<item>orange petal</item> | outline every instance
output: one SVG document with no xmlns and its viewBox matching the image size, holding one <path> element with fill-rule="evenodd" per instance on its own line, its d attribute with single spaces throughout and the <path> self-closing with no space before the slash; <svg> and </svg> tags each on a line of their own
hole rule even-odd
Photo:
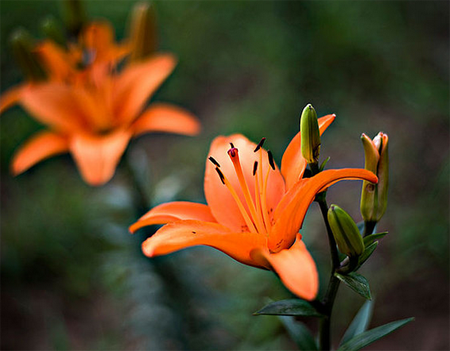
<svg viewBox="0 0 450 351">
<path fill-rule="evenodd" d="M 46 70 L 51 80 L 65 81 L 66 80 L 76 73 L 75 68 L 75 62 L 72 58 L 72 56 L 50 40 L 47 40 L 42 43 L 36 48 L 36 52 L 39 57 L 45 66 Z"/>
<path fill-rule="evenodd" d="M 232 162 L 227 153 L 230 148 L 230 141 L 239 151 L 239 156 L 245 178 L 249 188 L 251 195 L 254 201 L 255 178 L 253 174 L 254 161 L 259 161 L 259 152 L 255 153 L 254 151 L 256 144 L 250 141 L 242 135 L 236 134 L 227 137 L 221 136 L 215 138 L 211 145 L 209 155 L 214 157 L 221 166 L 220 169 L 233 186 L 245 207 L 247 208 L 244 196 Z M 212 213 L 218 222 L 238 232 L 247 227 L 237 205 L 226 186 L 222 184 L 213 164 L 207 161 L 206 165 L 204 189 L 206 199 Z M 269 212 L 272 212 L 284 194 L 284 181 L 278 169 L 270 171 L 267 189 L 267 204 Z M 263 164 L 257 167 L 262 167 L 264 177 L 269 167 L 267 151 L 263 150 Z"/>
<path fill-rule="evenodd" d="M 87 49 L 93 56 L 93 64 L 113 62 L 119 59 L 129 52 L 129 45 L 117 45 L 114 41 L 114 28 L 109 22 L 103 21 L 98 21 L 90 24 L 82 33 L 82 41 Z"/>
<path fill-rule="evenodd" d="M 295 243 L 288 249 L 281 250 L 279 253 L 271 254 L 266 251 L 261 251 L 274 270 L 279 276 L 284 285 L 293 293 L 299 297 L 308 300 L 314 300 L 317 296 L 319 285 L 318 272 L 314 261 L 307 249 L 299 234 Z"/>
<path fill-rule="evenodd" d="M 301 153 L 301 132 L 299 132 L 292 140 L 286 149 L 282 159 L 281 166 L 281 172 L 285 180 L 286 184 L 286 189 L 288 190 L 300 179 L 301 179 L 306 168 L 307 164 Z M 330 115 L 327 115 L 318 119 L 320 134 L 322 135 L 327 128 L 334 120 L 336 116 L 334 114 Z"/>
<path fill-rule="evenodd" d="M 195 220 L 207 222 L 215 222 L 215 219 L 212 215 L 208 206 L 203 204 L 187 202 L 172 202 L 170 203 L 165 203 L 155 207 L 140 218 L 137 222 L 130 226 L 129 230 L 133 233 L 142 227 L 157 224 L 164 224 L 170 222 L 181 220 Z"/>
<path fill-rule="evenodd" d="M 45 131 L 36 134 L 17 150 L 13 158 L 12 166 L 11 168 L 14 175 L 20 174 L 39 162 L 54 155 L 68 151 L 68 139 L 56 133 Z"/>
<path fill-rule="evenodd" d="M 169 54 L 153 55 L 151 58 L 141 63 L 128 66 L 117 78 L 115 84 L 115 93 L 113 101 L 116 101 L 115 114 L 118 123 L 128 123 L 134 120 L 141 110 L 147 100 L 156 90 L 174 69 L 176 62 L 175 56 Z"/>
<path fill-rule="evenodd" d="M 375 183 L 378 181 L 376 176 L 372 172 L 362 169 L 342 169 L 338 170 L 326 170 L 313 177 L 303 179 L 296 183 L 280 202 L 274 214 L 276 221 L 269 238 L 269 249 L 273 252 L 277 252 L 282 249 L 290 247 L 303 223 L 307 210 L 317 194 L 336 182 L 341 180 L 358 179 L 367 180 Z"/>
<path fill-rule="evenodd" d="M 15 104 L 18 103 L 21 97 L 22 93 L 22 92 L 29 86 L 25 84 L 21 84 L 11 88 L 5 92 L 0 96 L 0 114 L 1 114 L 6 110 Z"/>
<path fill-rule="evenodd" d="M 123 153 L 124 152 L 131 137 L 131 132 L 120 130 L 104 136 L 99 136 L 83 134 L 77 134 L 73 136 L 70 145 L 70 150 L 79 169 L 82 177 L 86 183 L 95 186 L 102 185 L 111 179 Z"/>
<path fill-rule="evenodd" d="M 167 104 L 159 103 L 152 104 L 133 124 L 132 127 L 135 136 L 149 132 L 167 132 L 188 135 L 195 135 L 199 133 L 200 129 L 200 124 L 195 116 L 183 109 L 179 107 Z"/>
<path fill-rule="evenodd" d="M 184 220 L 167 224 L 157 231 L 154 235 L 143 242 L 142 249 L 145 255 L 150 257 L 167 254 L 189 247 L 200 245 L 204 245 L 213 247 L 223 252 L 238 261 L 245 264 L 253 266 L 259 266 L 252 258 L 250 254 L 252 250 L 265 247 L 266 243 L 266 238 L 262 235 L 251 233 L 234 233 L 227 228 L 219 224 L 192 220 Z"/>
<path fill-rule="evenodd" d="M 79 131 L 86 127 L 84 120 L 85 118 L 81 110 L 77 100 L 74 95 L 74 91 L 69 87 L 60 83 L 42 83 L 44 84 L 35 85 L 23 90 L 21 97 L 21 102 L 24 107 L 35 119 L 44 124 L 49 125 L 59 130 L 71 133 Z"/>
</svg>

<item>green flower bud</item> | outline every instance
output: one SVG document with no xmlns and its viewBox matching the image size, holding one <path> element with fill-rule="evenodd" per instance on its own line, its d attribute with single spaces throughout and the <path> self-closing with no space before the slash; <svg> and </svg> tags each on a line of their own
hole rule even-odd
<svg viewBox="0 0 450 351">
<path fill-rule="evenodd" d="M 360 256 L 364 251 L 365 247 L 364 242 L 356 224 L 355 223 L 348 213 L 336 205 L 331 205 L 328 211 L 327 218 L 334 237 L 338 246 L 340 252 L 350 257 Z"/>
<path fill-rule="evenodd" d="M 53 16 L 49 16 L 43 21 L 41 25 L 42 31 L 45 35 L 47 37 L 57 44 L 65 48 L 66 48 L 66 39 L 64 35 L 63 31 L 60 25 L 55 19 Z"/>
<path fill-rule="evenodd" d="M 381 132 L 372 140 L 364 134 L 362 134 L 361 139 L 364 147 L 365 155 L 365 169 L 369 170 L 378 176 L 378 184 L 374 184 L 366 181 L 363 182 L 360 207 L 362 216 L 365 222 L 378 222 L 384 214 L 387 206 L 388 176 L 388 136 Z"/>
<path fill-rule="evenodd" d="M 130 61 L 134 62 L 142 60 L 146 58 L 155 52 L 157 48 L 156 22 L 155 18 L 154 7 L 148 3 L 138 3 L 133 9 L 130 27 L 130 40 L 131 50 Z"/>
<path fill-rule="evenodd" d="M 66 25 L 69 32 L 72 36 L 77 37 L 86 23 L 87 21 L 87 16 L 81 0 L 64 0 L 65 10 L 65 15 Z"/>
<path fill-rule="evenodd" d="M 13 33 L 11 37 L 11 43 L 13 54 L 15 57 L 17 63 L 27 80 L 34 82 L 45 80 L 46 77 L 45 72 L 39 61 L 37 56 L 34 51 L 34 43 L 32 38 L 26 30 L 22 28 L 20 28 Z"/>
<path fill-rule="evenodd" d="M 304 109 L 302 113 L 300 122 L 301 138 L 301 151 L 303 156 L 308 163 L 317 163 L 319 158 L 321 142 L 317 115 L 315 110 L 310 103 Z"/>
</svg>

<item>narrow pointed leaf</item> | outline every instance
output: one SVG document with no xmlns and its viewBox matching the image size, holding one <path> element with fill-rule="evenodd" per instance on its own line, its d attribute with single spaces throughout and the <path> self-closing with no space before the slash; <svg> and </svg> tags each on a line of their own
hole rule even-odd
<svg viewBox="0 0 450 351">
<path fill-rule="evenodd" d="M 346 275 L 335 273 L 335 276 L 344 283 L 357 293 L 366 299 L 371 300 L 372 298 L 370 291 L 369 285 L 367 279 L 363 276 L 359 274 L 353 272 Z"/>
<path fill-rule="evenodd" d="M 279 316 L 279 318 L 288 332 L 293 341 L 297 344 L 298 348 L 303 351 L 310 351 L 308 350 L 314 351 L 318 350 L 317 345 L 313 337 L 310 332 L 304 324 L 300 322 L 295 321 L 294 317 L 288 316 Z"/>
<path fill-rule="evenodd" d="M 405 325 L 410 322 L 414 320 L 413 316 L 412 318 L 409 318 L 389 323 L 362 333 L 356 336 L 347 342 L 338 349 L 338 351 L 356 351 L 361 349 L 369 345 L 379 339 L 389 334 Z"/>
<path fill-rule="evenodd" d="M 298 299 L 289 299 L 287 300 L 282 300 L 271 303 L 267 305 L 260 310 L 254 313 L 254 315 L 269 315 L 292 316 L 308 316 L 319 317 L 323 316 L 308 302 L 304 300 Z"/>
<path fill-rule="evenodd" d="M 357 226 L 359 230 L 361 235 L 365 234 L 364 233 L 365 226 L 365 222 L 363 221 L 360 222 L 359 223 L 358 221 Z"/>
<path fill-rule="evenodd" d="M 359 269 L 372 254 L 374 252 L 378 245 L 378 242 L 376 241 L 366 247 L 363 253 L 359 258 L 358 266 L 355 269 L 355 271 Z"/>
<path fill-rule="evenodd" d="M 345 344 L 346 342 L 350 340 L 354 337 L 366 331 L 369 324 L 372 316 L 373 306 L 373 301 L 366 301 L 360 309 L 346 331 L 344 335 L 340 344 L 341 345 Z"/>
<path fill-rule="evenodd" d="M 389 233 L 387 232 L 383 232 L 381 233 L 376 233 L 369 235 L 363 238 L 364 242 L 364 243 L 366 247 L 373 243 L 373 242 L 382 238 Z"/>
</svg>

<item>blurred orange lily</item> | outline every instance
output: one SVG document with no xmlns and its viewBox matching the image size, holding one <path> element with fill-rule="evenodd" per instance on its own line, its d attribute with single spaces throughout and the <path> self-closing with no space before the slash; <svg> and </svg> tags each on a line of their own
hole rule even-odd
<svg viewBox="0 0 450 351">
<path fill-rule="evenodd" d="M 204 188 L 207 205 L 187 202 L 175 202 L 159 205 L 151 210 L 130 227 L 131 233 L 147 225 L 168 223 L 142 244 L 143 253 L 150 257 L 167 254 L 188 247 L 199 245 L 211 246 L 225 253 L 241 263 L 256 267 L 275 271 L 288 289 L 301 298 L 312 300 L 316 297 L 318 290 L 318 273 L 314 262 L 298 232 L 301 227 L 307 210 L 317 194 L 335 182 L 345 179 L 364 179 L 375 183 L 378 179 L 373 173 L 362 169 L 344 169 L 323 171 L 311 178 L 302 178 L 306 165 L 301 155 L 299 134 L 293 139 L 283 156 L 281 171 L 276 166 L 270 153 L 262 149 L 262 142 L 256 145 L 239 133 L 227 137 L 221 136 L 216 138 L 211 145 L 209 161 L 206 165 Z M 335 115 L 328 115 L 319 120 L 322 133 L 334 119 Z"/>
<path fill-rule="evenodd" d="M 73 48 L 68 51 L 49 43 L 45 43 L 38 49 L 50 80 L 43 83 L 30 83 L 12 89 L 3 96 L 0 105 L 0 112 L 17 101 L 38 121 L 48 126 L 51 130 L 38 133 L 25 143 L 15 154 L 12 165 L 12 172 L 16 175 L 23 172 L 40 161 L 56 154 L 71 152 L 84 180 L 91 185 L 101 185 L 109 181 L 114 174 L 115 169 L 131 138 L 149 132 L 168 132 L 189 135 L 198 134 L 200 127 L 199 122 L 192 114 L 178 107 L 162 103 L 154 103 L 142 112 L 145 103 L 174 69 L 177 60 L 170 54 L 155 54 L 141 62 L 127 65 L 119 74 L 115 70 L 115 65 L 128 51 L 126 45 L 119 46 L 114 44 L 112 27 L 106 23 L 94 23 L 85 30 L 81 41 L 83 49 Z M 83 70 L 76 69 L 75 65 L 83 54 L 89 57 Z"/>
</svg>

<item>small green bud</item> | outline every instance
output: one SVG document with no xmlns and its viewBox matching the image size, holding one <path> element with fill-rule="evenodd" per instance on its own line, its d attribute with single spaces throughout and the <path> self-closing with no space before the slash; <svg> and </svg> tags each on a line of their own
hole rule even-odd
<svg viewBox="0 0 450 351">
<path fill-rule="evenodd" d="M 64 7 L 65 12 L 65 16 L 66 24 L 68 30 L 71 35 L 76 38 L 79 34 L 87 21 L 87 16 L 81 0 L 64 0 L 65 9 Z"/>
<path fill-rule="evenodd" d="M 18 28 L 12 35 L 10 39 L 13 53 L 17 63 L 21 70 L 27 80 L 34 82 L 45 80 L 46 77 L 45 72 L 39 61 L 37 56 L 34 51 L 34 43 L 32 38 L 26 30 L 22 28 Z"/>
<path fill-rule="evenodd" d="M 385 213 L 387 205 L 387 199 L 388 183 L 389 179 L 388 174 L 388 138 L 387 134 L 381 132 L 372 140 L 364 134 L 362 134 L 361 139 L 364 147 L 365 155 L 365 169 L 372 171 L 378 178 L 378 183 L 374 184 L 366 181 L 363 182 L 360 207 L 362 216 L 365 222 L 378 222 Z"/>
<path fill-rule="evenodd" d="M 60 25 L 55 19 L 53 16 L 48 16 L 50 17 L 45 18 L 41 25 L 42 31 L 44 35 L 57 44 L 65 48 L 66 48 L 66 40 L 62 29 Z"/>
<path fill-rule="evenodd" d="M 301 138 L 301 151 L 303 156 L 308 163 L 317 163 L 319 158 L 321 141 L 317 115 L 315 110 L 310 103 L 304 109 L 302 113 L 300 122 Z"/>
<path fill-rule="evenodd" d="M 129 34 L 131 49 L 130 61 L 135 62 L 143 60 L 155 52 L 157 48 L 156 22 L 154 10 L 154 6 L 147 3 L 139 3 L 134 6 L 131 19 L 130 28 L 130 36 Z"/>
<path fill-rule="evenodd" d="M 365 248 L 364 243 L 357 226 L 348 213 L 336 205 L 331 205 L 328 211 L 327 218 L 334 237 L 338 246 L 340 252 L 350 257 L 360 256 L 364 251 Z"/>
</svg>

